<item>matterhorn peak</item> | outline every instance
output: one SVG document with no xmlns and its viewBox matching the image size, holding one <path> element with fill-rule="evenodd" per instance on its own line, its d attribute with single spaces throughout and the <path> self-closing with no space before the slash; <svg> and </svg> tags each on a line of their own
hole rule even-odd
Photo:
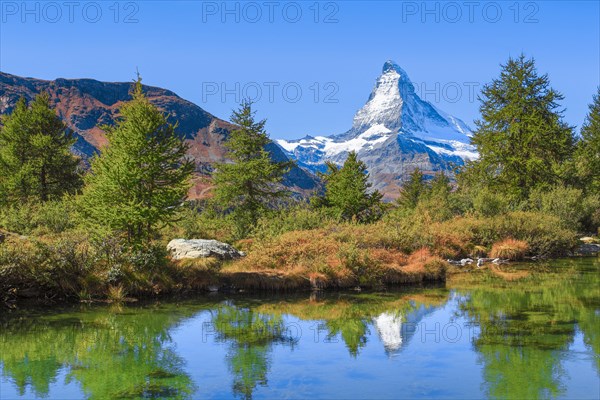
<svg viewBox="0 0 600 400">
<path fill-rule="evenodd" d="M 408 75 L 405 70 L 400 67 L 397 63 L 392 60 L 387 60 L 384 64 L 382 70 L 382 75 L 391 74 L 397 77 L 398 83 L 400 90 L 401 96 L 405 96 L 414 93 L 414 87 Z"/>
<path fill-rule="evenodd" d="M 431 176 L 437 171 L 450 171 L 453 165 L 461 165 L 465 160 L 475 158 L 477 154 L 474 147 L 469 143 L 471 131 L 464 122 L 442 111 L 429 102 L 420 98 L 407 73 L 394 61 L 388 60 L 384 64 L 367 101 L 361 109 L 356 112 L 350 129 L 344 133 L 327 137 L 322 136 L 308 137 L 293 141 L 279 140 L 278 144 L 304 165 L 320 172 L 327 161 L 342 164 L 350 151 L 356 151 L 360 159 L 366 163 L 375 188 L 382 191 L 395 180 L 404 179 L 417 166 Z"/>
<path fill-rule="evenodd" d="M 396 71 L 399 69 L 401 69 L 397 63 L 395 61 L 391 60 L 387 60 L 384 64 L 383 66 L 382 73 L 385 73 L 391 70 L 395 70 Z"/>
<path fill-rule="evenodd" d="M 374 125 L 380 124 L 385 126 L 392 131 L 398 131 L 401 127 L 401 120 L 403 105 L 407 97 L 414 96 L 414 88 L 407 73 L 396 63 L 392 60 L 388 60 L 383 64 L 382 73 L 377 79 L 376 84 L 369 97 L 367 102 L 355 115 L 353 122 L 352 131 L 356 132 L 363 131 Z"/>
<path fill-rule="evenodd" d="M 447 114 L 438 109 L 430 103 L 420 98 L 407 73 L 394 61 L 389 60 L 384 63 L 381 74 L 378 78 L 366 104 L 356 113 L 353 122 L 352 129 L 344 136 L 353 138 L 374 126 L 383 126 L 392 132 L 419 136 L 427 140 L 444 139 L 468 143 L 470 130 L 462 121 Z"/>
<path fill-rule="evenodd" d="M 398 73 L 398 74 L 403 76 L 408 77 L 407 73 L 394 61 L 392 60 L 387 60 L 384 64 L 382 70 L 382 75 L 391 71 Z"/>
</svg>

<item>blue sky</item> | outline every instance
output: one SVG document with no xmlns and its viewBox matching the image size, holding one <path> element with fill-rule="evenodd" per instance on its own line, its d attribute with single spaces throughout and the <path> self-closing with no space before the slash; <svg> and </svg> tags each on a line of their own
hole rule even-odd
<svg viewBox="0 0 600 400">
<path fill-rule="evenodd" d="M 262 95 L 255 103 L 260 116 L 269 119 L 267 127 L 272 137 L 283 138 L 341 133 L 350 127 L 354 113 L 365 103 L 384 62 L 393 59 L 405 69 L 425 99 L 470 124 L 478 117 L 479 102 L 472 95 L 499 73 L 499 64 L 522 52 L 536 58 L 538 71 L 549 74 L 553 87 L 565 94 L 566 121 L 580 127 L 600 80 L 600 9 L 598 1 L 463 1 L 447 2 L 397 1 L 368 2 L 358 1 L 291 2 L 285 1 L 228 2 L 196 1 L 82 1 L 26 2 L 1 0 L 0 7 L 0 70 L 17 75 L 47 79 L 84 77 L 107 81 L 131 81 L 138 67 L 146 84 L 168 88 L 219 117 L 227 119 L 240 97 Z"/>
</svg>

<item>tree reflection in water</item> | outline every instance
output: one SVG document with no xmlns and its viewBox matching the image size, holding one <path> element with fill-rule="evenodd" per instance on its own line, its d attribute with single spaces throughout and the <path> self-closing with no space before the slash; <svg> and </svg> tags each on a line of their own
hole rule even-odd
<svg viewBox="0 0 600 400">
<path fill-rule="evenodd" d="M 582 261 L 577 261 L 579 268 L 573 268 L 575 261 L 563 261 L 560 271 L 536 274 L 524 280 L 509 282 L 498 279 L 457 289 L 468 298 L 461 306 L 465 316 L 480 327 L 480 334 L 473 342 L 482 362 L 486 395 L 495 398 L 542 398 L 555 397 L 564 394 L 566 378 L 562 364 L 569 358 L 569 347 L 573 342 L 577 330 L 582 331 L 585 344 L 590 347 L 595 355 L 595 367 L 600 373 L 600 276 L 590 260 L 588 268 L 581 268 Z"/>
<path fill-rule="evenodd" d="M 277 316 L 255 312 L 249 308 L 236 307 L 226 303 L 215 310 L 212 323 L 218 334 L 217 340 L 229 342 L 230 346 L 226 357 L 230 370 L 233 375 L 233 393 L 247 399 L 251 399 L 253 392 L 257 385 L 267 386 L 267 376 L 270 366 L 270 354 L 273 344 L 278 343 L 293 345 L 296 340 L 287 329 L 281 316 Z"/>
<path fill-rule="evenodd" d="M 185 398 L 195 390 L 192 380 L 184 371 L 184 363 L 170 345 L 171 341 L 169 330 L 187 315 L 179 312 L 172 313 L 154 312 L 151 308 L 121 309 L 91 308 L 59 314 L 24 316 L 20 318 L 1 319 L 0 354 L 3 376 L 10 377 L 16 386 L 20 395 L 24 395 L 29 388 L 36 397 L 48 397 L 51 384 L 55 383 L 62 371 L 66 371 L 65 385 L 76 381 L 87 398 Z"/>
<path fill-rule="evenodd" d="M 380 360 L 373 352 L 368 355 L 369 363 L 378 362 L 382 372 L 393 372 L 394 376 L 408 375 L 405 349 L 411 347 L 410 354 L 431 351 L 432 346 L 410 338 L 416 331 L 402 328 L 407 324 L 414 328 L 430 316 L 480 326 L 472 345 L 466 342 L 464 351 L 476 351 L 481 366 L 482 394 L 494 398 L 522 398 L 557 397 L 569 394 L 569 376 L 574 370 L 565 363 L 577 357 L 572 348 L 575 338 L 581 338 L 592 356 L 596 377 L 600 374 L 600 280 L 598 262 L 579 260 L 576 267 L 570 268 L 571 261 L 563 261 L 554 269 L 515 281 L 505 281 L 485 271 L 448 281 L 447 288 L 412 289 L 401 292 L 352 294 L 334 293 L 310 297 L 292 296 L 254 299 L 232 296 L 233 300 L 200 298 L 186 302 L 132 307 L 83 307 L 43 312 L 27 309 L 13 313 L 0 312 L 0 368 L 4 380 L 10 382 L 20 396 L 55 397 L 74 392 L 85 398 L 188 398 L 198 395 L 197 388 L 204 388 L 210 396 L 208 377 L 186 368 L 186 354 L 178 354 L 172 334 L 178 326 L 184 345 L 198 346 L 195 323 L 209 319 L 216 333 L 215 342 L 225 344 L 226 353 L 215 353 L 218 360 L 225 361 L 227 378 L 231 383 L 231 395 L 251 399 L 258 389 L 280 384 L 269 380 L 275 346 L 309 352 L 305 359 L 324 357 L 334 369 L 350 360 L 359 368 L 362 354 L 371 341 L 382 347 Z M 340 340 L 339 346 L 306 345 L 306 340 L 314 341 L 312 327 L 320 329 L 320 340 Z M 318 385 L 343 385 L 345 381 L 332 377 L 310 385 L 313 392 L 319 390 Z M 422 368 L 415 373 L 426 376 L 434 365 L 416 361 L 409 368 Z M 330 350 L 344 346 L 348 358 L 332 358 Z M 444 352 L 451 345 L 442 341 L 432 350 Z M 586 362 L 576 358 L 578 368 L 590 372 Z M 308 336 L 299 338 L 299 325 Z M 219 348 L 213 341 L 202 346 Z"/>
</svg>

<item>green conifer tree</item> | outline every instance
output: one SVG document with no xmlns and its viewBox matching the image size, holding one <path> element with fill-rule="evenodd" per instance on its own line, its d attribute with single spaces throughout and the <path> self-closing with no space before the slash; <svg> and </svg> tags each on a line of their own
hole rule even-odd
<svg viewBox="0 0 600 400">
<path fill-rule="evenodd" d="M 443 200 L 447 200 L 452 190 L 451 182 L 449 177 L 443 172 L 438 172 L 431 181 L 430 186 L 430 197 L 436 199 Z"/>
<path fill-rule="evenodd" d="M 581 140 L 577 143 L 576 158 L 577 174 L 579 175 L 585 187 L 586 191 L 600 195 L 600 86 L 597 93 L 593 98 L 593 102 L 589 106 L 589 112 L 583 125 L 581 131 Z"/>
<path fill-rule="evenodd" d="M 290 193 L 280 185 L 284 175 L 293 166 L 293 162 L 275 162 L 266 147 L 271 141 L 265 129 L 266 120 L 255 121 L 255 113 L 252 109 L 252 102 L 244 101 L 238 110 L 232 112 L 231 122 L 238 126 L 230 134 L 224 145 L 228 151 L 227 157 L 232 161 L 218 164 L 213 175 L 214 191 L 214 203 L 222 209 L 232 211 L 238 227 L 238 236 L 243 236 L 265 211 L 276 205 L 277 201 Z"/>
<path fill-rule="evenodd" d="M 485 185 L 501 191 L 517 201 L 526 199 L 530 191 L 536 187 L 553 185 L 563 180 L 564 167 L 563 163 L 571 158 L 574 146 L 573 129 L 563 121 L 559 103 L 564 98 L 561 94 L 550 87 L 548 76 L 538 74 L 533 59 L 527 59 L 522 55 L 516 59 L 510 58 L 502 68 L 499 78 L 484 86 L 480 100 L 481 120 L 476 121 L 476 130 L 471 141 L 477 148 L 480 158 L 471 164 L 469 173 L 475 173 L 477 179 Z"/>
<path fill-rule="evenodd" d="M 174 221 L 176 213 L 186 197 L 194 167 L 192 162 L 186 158 L 187 146 L 184 141 L 176 132 L 177 126 L 169 123 L 166 116 L 155 105 L 151 104 L 143 92 L 141 79 L 139 75 L 132 92 L 132 100 L 124 104 L 120 111 L 121 117 L 114 126 L 104 128 L 107 134 L 108 144 L 99 155 L 92 159 L 90 172 L 85 179 L 86 185 L 81 201 L 83 213 L 90 218 L 92 223 L 101 225 L 111 230 L 126 233 L 130 242 L 140 242 L 150 240 L 157 225 L 170 223 Z"/>
<path fill-rule="evenodd" d="M 428 186 L 424 179 L 423 173 L 417 168 L 411 173 L 407 182 L 402 187 L 399 198 L 397 200 L 400 205 L 407 208 L 414 209 L 418 204 L 420 199 L 427 194 Z"/>
<path fill-rule="evenodd" d="M 328 171 L 321 175 L 326 184 L 326 191 L 325 196 L 317 198 L 313 201 L 313 205 L 317 206 L 330 208 L 334 213 L 337 218 L 348 220 L 355 218 L 365 222 L 377 218 L 379 214 L 377 207 L 380 203 L 382 196 L 380 192 L 376 191 L 371 191 L 372 184 L 368 182 L 369 176 L 366 166 L 362 161 L 358 160 L 356 152 L 352 151 L 348 156 L 341 168 L 333 163 L 329 162 L 327 164 Z"/>
<path fill-rule="evenodd" d="M 12 113 L 3 117 L 0 129 L 0 202 L 9 202 L 46 201 L 60 198 L 63 194 L 76 192 L 81 187 L 81 177 L 79 171 L 79 159 L 72 154 L 70 150 L 75 141 L 74 136 L 51 108 L 49 94 L 44 92 L 38 95 L 28 108 L 24 98 L 20 99 Z"/>
</svg>

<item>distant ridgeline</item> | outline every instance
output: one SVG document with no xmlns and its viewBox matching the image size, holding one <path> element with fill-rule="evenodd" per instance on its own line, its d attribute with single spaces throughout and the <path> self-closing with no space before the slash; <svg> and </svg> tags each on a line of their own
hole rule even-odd
<svg viewBox="0 0 600 400">
<path fill-rule="evenodd" d="M 356 113 L 351 129 L 342 134 L 330 136 L 310 136 L 297 140 L 278 140 L 267 147 L 276 161 L 295 159 L 299 165 L 287 174 L 284 184 L 298 194 L 307 195 L 319 187 L 319 181 L 312 173 L 325 170 L 325 161 L 342 164 L 349 152 L 355 150 L 360 160 L 366 163 L 373 186 L 389 199 L 397 196 L 401 185 L 417 167 L 428 177 L 440 171 L 451 172 L 454 166 L 463 164 L 465 160 L 477 158 L 477 154 L 470 142 L 471 130 L 464 122 L 438 109 L 430 103 L 420 98 L 406 72 L 392 61 L 387 61 L 366 104 Z M 9 113 L 22 95 L 29 101 L 40 91 L 48 91 L 58 114 L 79 137 L 73 150 L 85 160 L 106 143 L 105 133 L 98 126 L 113 123 L 122 102 L 128 100 L 131 83 L 110 83 L 87 79 L 60 79 L 49 81 L 20 77 L 0 72 L 0 113 Z M 196 162 L 198 174 L 209 175 L 215 162 L 224 161 L 226 152 L 222 144 L 233 125 L 212 115 L 203 109 L 166 89 L 144 86 L 148 98 L 179 123 L 178 131 L 187 138 L 190 146 L 189 154 Z M 209 184 L 198 182 L 194 191 L 200 198 Z"/>
<path fill-rule="evenodd" d="M 77 141 L 72 151 L 86 160 L 108 142 L 100 126 L 113 124 L 122 103 L 130 99 L 131 83 L 112 83 L 86 79 L 58 79 L 51 81 L 20 77 L 0 72 L 0 114 L 10 113 L 20 97 L 24 97 L 29 101 L 42 91 L 47 91 L 50 95 L 56 112 L 77 135 Z M 200 176 L 210 175 L 214 162 L 224 162 L 226 151 L 223 144 L 233 125 L 214 116 L 191 102 L 181 98 L 169 90 L 144 85 L 144 90 L 151 102 L 168 114 L 172 120 L 178 122 L 178 132 L 186 138 L 190 147 L 188 154 L 196 163 L 196 170 Z M 318 179 L 311 173 L 301 168 L 295 167 L 286 175 L 284 184 L 297 194 L 305 196 L 319 187 Z M 267 147 L 276 161 L 287 160 L 288 156 L 273 142 Z M 199 179 L 190 194 L 192 198 L 202 196 L 210 184 Z"/>
</svg>

